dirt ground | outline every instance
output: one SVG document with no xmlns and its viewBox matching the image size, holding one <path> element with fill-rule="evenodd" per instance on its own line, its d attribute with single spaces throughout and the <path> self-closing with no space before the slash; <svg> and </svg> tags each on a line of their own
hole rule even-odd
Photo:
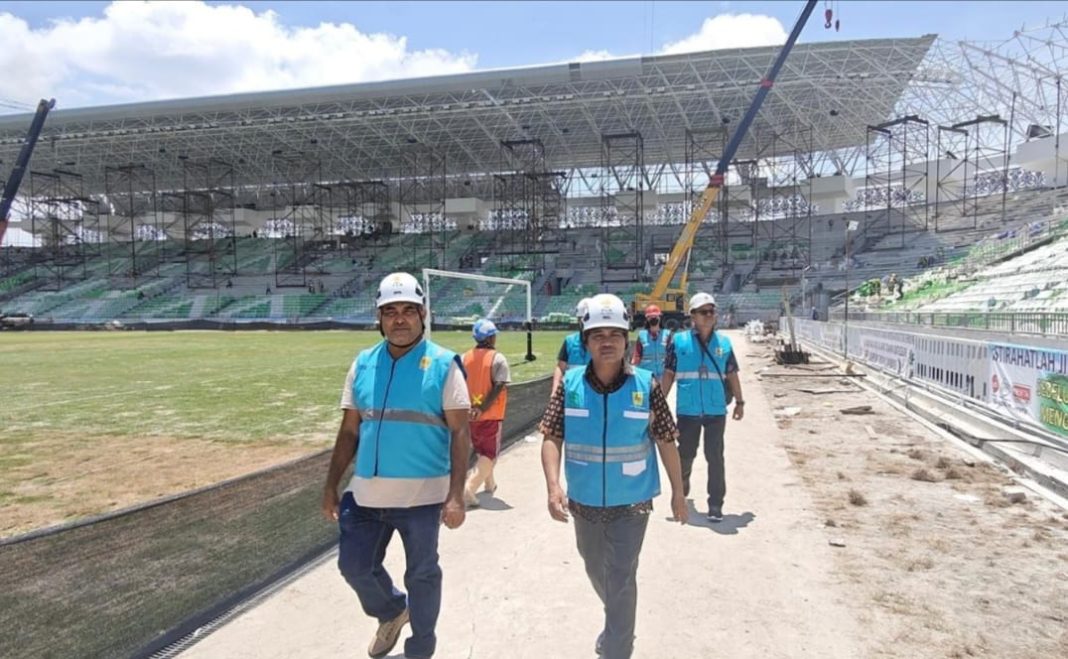
<svg viewBox="0 0 1068 659">
<path fill-rule="evenodd" d="M 837 572 L 860 624 L 865 627 L 872 657 L 1068 657 L 1068 512 L 1028 491 L 1011 497 L 1014 483 L 1008 470 L 972 456 L 844 377 L 774 377 L 772 373 L 839 372 L 824 364 L 796 367 L 775 366 L 769 346 L 745 344 L 744 339 L 735 346 L 748 354 L 749 368 L 761 373 L 761 385 L 784 433 L 785 448 L 812 498 L 834 544 L 843 544 L 836 553 Z M 870 404 L 873 414 L 856 416 L 841 414 L 840 408 Z"/>
<path fill-rule="evenodd" d="M 275 465 L 328 446 L 326 442 L 228 442 L 192 439 L 108 437 L 63 437 L 50 441 L 18 446 L 19 453 L 2 456 L 6 465 L 0 472 L 0 537 L 7 537 L 37 528 L 111 511 L 205 486 Z"/>
</svg>

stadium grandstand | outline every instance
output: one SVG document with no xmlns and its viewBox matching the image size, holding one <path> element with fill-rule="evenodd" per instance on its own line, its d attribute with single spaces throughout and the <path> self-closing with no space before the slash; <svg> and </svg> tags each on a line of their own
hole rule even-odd
<svg viewBox="0 0 1068 659">
<path fill-rule="evenodd" d="M 339 528 L 319 515 L 338 413 L 338 387 L 356 352 L 379 344 L 374 295 L 385 273 L 408 271 L 424 282 L 434 340 L 454 352 L 469 350 L 474 319 L 494 319 L 509 366 L 508 413 L 498 437 L 501 494 L 487 486 L 463 533 L 442 536 L 448 574 L 442 604 L 440 657 L 575 657 L 592 655 L 602 613 L 559 523 L 546 515 L 539 440 L 558 352 L 582 298 L 615 292 L 639 314 L 670 273 L 669 329 L 677 329 L 686 293 L 712 292 L 732 348 L 726 373 L 694 370 L 685 379 L 742 381 L 722 419 L 731 492 L 727 514 L 700 500 L 710 458 L 709 437 L 684 486 L 664 478 L 643 554 L 638 657 L 1068 656 L 1063 607 L 1068 598 L 1068 194 L 1067 19 L 1013 32 L 1000 42 L 949 41 L 933 34 L 617 58 L 347 85 L 79 108 L 58 107 L 46 116 L 0 248 L 0 331 L 0 354 L 8 376 L 0 419 L 0 568 L 0 657 L 350 657 L 379 622 L 361 615 L 333 565 Z M 0 164 L 5 176 L 37 139 L 28 114 L 0 115 Z M 352 329 L 333 332 L 87 332 L 97 329 Z M 688 522 L 668 525 L 668 485 L 687 501 Z M 810 0 L 788 45 L 813 12 Z"/>
<path fill-rule="evenodd" d="M 50 115 L 18 200 L 0 262 L 0 311 L 34 316 L 36 326 L 121 323 L 213 323 L 366 324 L 373 321 L 368 284 L 385 271 L 430 268 L 522 278 L 532 282 L 536 320 L 563 319 L 583 295 L 604 290 L 629 296 L 650 288 L 710 176 L 730 129 L 748 105 L 756 71 L 766 70 L 777 49 L 753 48 L 557 65 L 312 89 L 61 110 Z M 996 238 L 1061 220 L 1068 164 L 1060 148 L 1065 91 L 1054 85 L 1041 46 L 1064 29 L 1056 24 L 994 46 L 940 41 L 934 36 L 802 44 L 791 57 L 729 170 L 725 192 L 701 227 L 688 261 L 690 288 L 715 290 L 735 322 L 778 317 L 785 286 L 793 300 L 824 315 L 847 287 L 892 273 L 938 281 L 936 269 L 993 246 Z M 444 288 L 439 322 L 492 311 L 501 322 L 526 320 L 507 290 L 456 284 Z M 0 159 L 10 163 L 21 145 L 28 116 L 0 117 Z M 1020 82 L 1019 91 L 989 82 L 990 67 Z"/>
</svg>

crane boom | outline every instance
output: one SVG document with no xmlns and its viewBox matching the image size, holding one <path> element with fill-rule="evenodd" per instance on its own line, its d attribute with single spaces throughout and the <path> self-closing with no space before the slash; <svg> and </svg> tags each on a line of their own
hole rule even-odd
<svg viewBox="0 0 1068 659">
<path fill-rule="evenodd" d="M 672 289 L 671 285 L 681 265 L 692 249 L 697 231 L 715 202 L 723 185 L 727 170 L 787 58 L 816 5 L 816 0 L 807 0 L 804 8 L 767 74 L 760 82 L 756 93 L 746 113 L 732 135 L 705 190 L 696 204 L 650 294 L 637 294 L 634 305 L 636 314 L 640 311 L 639 307 L 649 304 L 656 304 L 664 308 L 679 307 L 678 302 L 686 293 L 688 272 L 684 270 L 677 288 Z"/>
<path fill-rule="evenodd" d="M 34 148 L 41 133 L 48 113 L 55 105 L 55 99 L 46 100 L 42 99 L 38 105 L 28 133 L 17 158 L 11 174 L 5 184 L 0 202 L 0 240 L 2 240 L 7 224 L 10 210 L 32 156 Z"/>
</svg>

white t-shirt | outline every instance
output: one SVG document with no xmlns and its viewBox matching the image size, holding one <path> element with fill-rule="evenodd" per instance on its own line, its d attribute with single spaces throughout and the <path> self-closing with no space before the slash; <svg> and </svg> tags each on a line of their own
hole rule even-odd
<svg viewBox="0 0 1068 659">
<path fill-rule="evenodd" d="M 353 474 L 345 491 L 351 492 L 359 506 L 377 508 L 404 508 L 441 503 L 445 500 L 448 494 L 450 477 L 448 475 L 434 478 L 385 478 L 377 477 L 367 478 L 359 477 Z M 454 361 L 450 366 L 443 390 L 442 406 L 444 410 L 471 409 L 470 399 L 463 373 Z M 352 395 L 352 387 L 356 373 L 354 360 L 347 375 L 341 398 L 341 409 L 356 410 Z"/>
</svg>

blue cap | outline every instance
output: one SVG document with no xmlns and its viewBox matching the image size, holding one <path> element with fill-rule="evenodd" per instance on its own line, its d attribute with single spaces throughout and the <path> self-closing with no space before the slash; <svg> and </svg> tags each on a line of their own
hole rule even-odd
<svg viewBox="0 0 1068 659">
<path fill-rule="evenodd" d="M 481 342 L 486 340 L 491 337 L 496 335 L 498 331 L 497 328 L 493 322 L 487 319 L 479 319 L 474 324 L 472 330 L 473 337 L 476 341 Z"/>
</svg>

